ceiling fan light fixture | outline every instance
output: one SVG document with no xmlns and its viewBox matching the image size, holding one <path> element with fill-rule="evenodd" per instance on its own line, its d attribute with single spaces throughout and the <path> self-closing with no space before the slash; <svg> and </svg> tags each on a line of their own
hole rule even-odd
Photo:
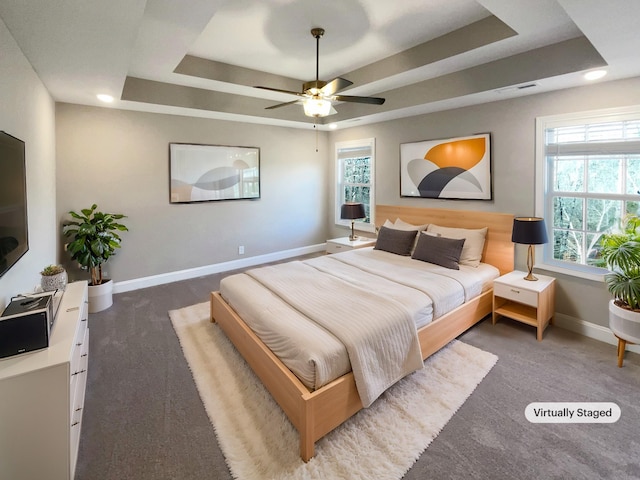
<svg viewBox="0 0 640 480">
<path fill-rule="evenodd" d="M 338 102 L 352 102 L 377 105 L 383 105 L 385 98 L 344 95 L 337 95 L 337 93 L 350 86 L 354 83 L 344 78 L 337 77 L 328 82 L 319 80 L 319 41 L 324 33 L 324 29 L 318 27 L 311 30 L 311 34 L 316 40 L 316 80 L 303 83 L 303 88 L 301 92 L 294 91 L 262 86 L 256 86 L 255 88 L 293 95 L 304 98 L 304 100 L 292 101 L 266 107 L 266 109 L 273 109 L 294 104 L 302 104 L 306 116 L 318 118 L 338 113 L 333 107 L 331 101 L 334 100 Z"/>
<path fill-rule="evenodd" d="M 330 101 L 325 99 L 319 98 L 308 98 L 303 102 L 303 106 L 305 115 L 312 117 L 324 117 L 330 114 L 332 105 Z"/>
</svg>

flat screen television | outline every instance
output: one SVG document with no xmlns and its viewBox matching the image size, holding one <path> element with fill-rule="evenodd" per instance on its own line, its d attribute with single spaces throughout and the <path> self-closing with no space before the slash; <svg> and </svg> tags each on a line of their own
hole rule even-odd
<svg viewBox="0 0 640 480">
<path fill-rule="evenodd" d="M 0 130 L 0 276 L 4 275 L 28 250 L 27 194 L 26 187 L 25 143 L 18 139 Z"/>
</svg>

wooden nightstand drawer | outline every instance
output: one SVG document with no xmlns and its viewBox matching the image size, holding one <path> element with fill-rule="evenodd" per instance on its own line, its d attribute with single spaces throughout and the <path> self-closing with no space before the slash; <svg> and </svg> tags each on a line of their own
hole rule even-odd
<svg viewBox="0 0 640 480">
<path fill-rule="evenodd" d="M 494 296 L 509 299 L 517 302 L 535 307 L 538 307 L 538 294 L 537 292 L 495 282 L 494 285 Z"/>
<path fill-rule="evenodd" d="M 524 279 L 526 272 L 514 271 L 501 276 L 493 282 L 493 308 L 492 323 L 495 324 L 498 316 L 503 316 L 537 327 L 537 339 L 542 341 L 542 335 L 547 326 L 553 322 L 555 295 L 555 278 L 543 275 L 537 275 L 538 280 L 532 281 Z"/>
</svg>

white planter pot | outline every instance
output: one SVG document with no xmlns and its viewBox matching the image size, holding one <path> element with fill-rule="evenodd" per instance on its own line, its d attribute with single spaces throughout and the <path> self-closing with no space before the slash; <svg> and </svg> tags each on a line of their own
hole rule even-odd
<svg viewBox="0 0 640 480">
<path fill-rule="evenodd" d="M 104 310 L 110 307 L 113 303 L 113 284 L 112 280 L 108 280 L 100 285 L 92 286 L 94 285 L 89 285 L 88 289 L 89 313 L 96 313 Z"/>
<path fill-rule="evenodd" d="M 617 337 L 632 343 L 640 344 L 640 312 L 635 312 L 621 308 L 615 305 L 614 300 L 609 301 L 609 327 Z"/>
</svg>

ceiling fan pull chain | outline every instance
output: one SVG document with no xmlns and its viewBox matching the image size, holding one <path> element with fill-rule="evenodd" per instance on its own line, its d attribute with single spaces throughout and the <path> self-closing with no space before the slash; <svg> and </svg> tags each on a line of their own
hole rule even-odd
<svg viewBox="0 0 640 480">
<path fill-rule="evenodd" d="M 318 141 L 319 143 L 318 136 L 317 120 L 317 116 L 314 122 L 314 126 L 316 139 L 316 150 L 315 148 L 316 154 L 318 151 Z"/>
</svg>

